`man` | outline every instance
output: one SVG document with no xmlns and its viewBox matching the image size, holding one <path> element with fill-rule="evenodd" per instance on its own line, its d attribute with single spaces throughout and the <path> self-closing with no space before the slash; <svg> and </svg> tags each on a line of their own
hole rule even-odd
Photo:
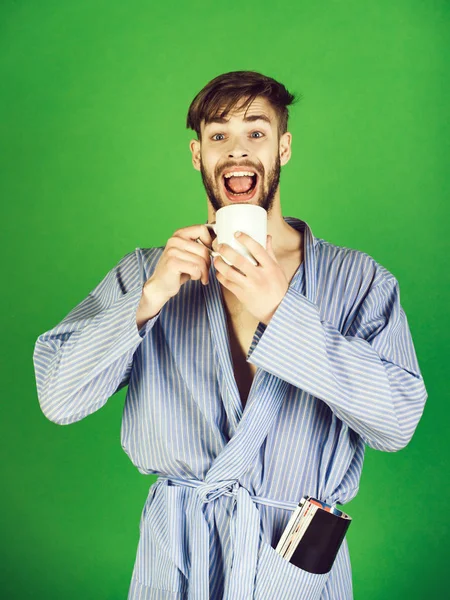
<svg viewBox="0 0 450 600">
<path fill-rule="evenodd" d="M 307 494 L 334 505 L 347 503 L 357 494 L 366 445 L 391 453 L 407 446 L 420 419 L 427 396 L 395 277 L 366 253 L 335 245 L 315 237 L 305 221 L 281 215 L 279 184 L 280 169 L 291 157 L 291 134 L 287 131 L 288 107 L 294 99 L 282 84 L 255 72 L 231 72 L 215 78 L 196 96 L 189 109 L 187 125 L 198 133 L 190 145 L 194 167 L 201 172 L 208 202 L 208 222 L 214 222 L 216 210 L 237 201 L 261 205 L 268 211 L 267 249 L 243 233 L 239 239 L 259 261 L 256 267 L 228 246 L 219 249 L 204 223 L 177 230 L 163 248 L 139 248 L 123 257 L 96 287 L 60 324 L 37 338 L 34 356 L 38 396 L 44 414 L 59 425 L 76 422 L 102 407 L 113 394 L 128 384 L 121 434 L 123 448 L 141 473 L 160 476 L 150 489 L 140 520 L 140 537 L 128 599 L 256 599 L 347 600 L 353 597 L 348 545 L 345 537 L 330 571 L 320 574 L 305 572 L 274 551 L 295 506 Z M 211 265 L 208 249 L 195 241 L 199 238 L 208 247 L 218 249 L 239 271 L 220 258 Z M 225 183 L 223 174 L 236 173 Z"/>
</svg>

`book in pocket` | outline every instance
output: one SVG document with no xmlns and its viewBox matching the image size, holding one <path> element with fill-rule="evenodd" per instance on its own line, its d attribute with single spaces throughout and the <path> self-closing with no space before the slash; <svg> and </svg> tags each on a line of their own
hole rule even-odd
<svg viewBox="0 0 450 600">
<path fill-rule="evenodd" d="M 349 526 L 352 518 L 341 511 L 337 511 L 340 515 L 335 514 L 319 507 L 317 507 L 307 527 L 289 559 L 291 563 L 310 573 L 322 574 L 330 571 Z"/>
</svg>

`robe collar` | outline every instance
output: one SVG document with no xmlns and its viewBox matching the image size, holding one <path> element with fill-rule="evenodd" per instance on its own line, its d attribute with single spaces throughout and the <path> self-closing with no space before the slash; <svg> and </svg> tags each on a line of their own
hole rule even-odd
<svg viewBox="0 0 450 600">
<path fill-rule="evenodd" d="M 231 436 L 235 433 L 243 415 L 242 403 L 234 374 L 234 370 L 229 339 L 227 322 L 220 284 L 216 276 L 215 269 L 211 264 L 209 275 L 209 285 L 201 287 L 203 291 L 212 338 L 218 358 L 218 367 L 221 371 L 225 382 L 225 387 L 221 390 L 230 426 L 230 432 Z M 295 289 L 301 293 L 302 281 L 304 279 L 306 298 L 315 304 L 317 286 L 315 248 L 317 241 L 308 224 L 304 221 L 294 217 L 282 217 L 286 222 L 294 228 L 303 233 L 303 241 L 304 247 L 303 260 L 290 282 L 289 287 Z M 246 408 L 262 384 L 268 384 L 264 380 L 265 372 L 258 368 L 253 380 L 246 404 Z M 264 332 L 266 326 L 260 322 L 256 330 L 252 345 Z"/>
</svg>

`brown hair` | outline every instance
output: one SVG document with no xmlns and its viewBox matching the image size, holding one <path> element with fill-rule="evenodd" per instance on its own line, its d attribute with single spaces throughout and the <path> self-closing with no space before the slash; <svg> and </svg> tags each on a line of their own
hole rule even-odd
<svg viewBox="0 0 450 600">
<path fill-rule="evenodd" d="M 240 99 L 247 98 L 237 109 L 242 109 L 248 107 L 258 95 L 264 97 L 270 102 L 278 117 L 278 133 L 279 137 L 287 131 L 288 118 L 289 114 L 287 106 L 295 103 L 299 98 L 288 92 L 284 85 L 271 78 L 254 71 L 235 71 L 220 75 L 211 80 L 195 97 L 190 106 L 187 117 L 186 127 L 192 129 L 197 133 L 197 137 L 201 142 L 201 130 L 200 126 L 203 119 L 207 124 L 214 116 L 226 117 L 229 111 L 234 108 Z M 220 106 L 226 104 L 220 115 L 217 114 Z"/>
</svg>

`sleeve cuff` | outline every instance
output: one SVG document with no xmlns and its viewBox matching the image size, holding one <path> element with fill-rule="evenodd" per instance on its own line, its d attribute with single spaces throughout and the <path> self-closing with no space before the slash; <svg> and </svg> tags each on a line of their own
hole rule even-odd
<svg viewBox="0 0 450 600">
<path fill-rule="evenodd" d="M 142 289 L 142 285 L 129 291 L 122 299 L 121 301 L 129 303 L 130 310 L 129 321 L 130 334 L 134 343 L 140 344 L 145 336 L 152 328 L 162 312 L 160 310 L 154 317 L 150 318 L 138 331 L 136 320 L 136 314 L 141 299 Z"/>
<path fill-rule="evenodd" d="M 285 374 L 286 357 L 292 357 L 292 338 L 288 332 L 295 332 L 296 342 L 296 350 L 309 321 L 320 322 L 316 305 L 308 300 L 305 296 L 290 286 L 285 295 L 275 311 L 267 326 L 260 322 L 255 332 L 247 357 L 247 361 L 263 369 L 276 375 Z"/>
</svg>

